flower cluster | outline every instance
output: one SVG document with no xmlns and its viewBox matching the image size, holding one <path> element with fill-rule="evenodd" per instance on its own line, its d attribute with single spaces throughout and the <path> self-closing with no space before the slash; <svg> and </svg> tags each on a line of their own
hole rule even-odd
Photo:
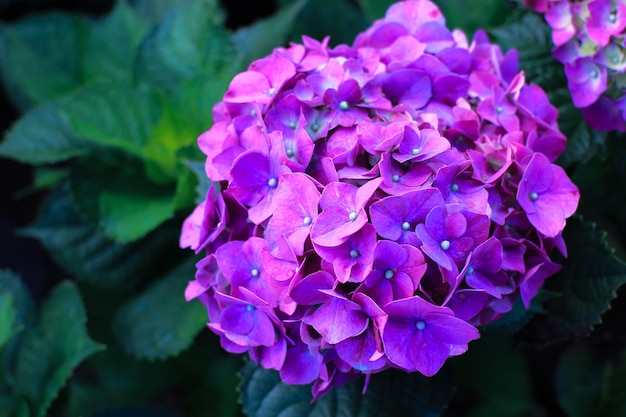
<svg viewBox="0 0 626 417">
<path fill-rule="evenodd" d="M 252 359 L 264 367 L 278 370 L 285 383 L 312 384 L 315 397 L 360 375 L 369 375 L 393 367 L 430 376 L 439 371 L 448 357 L 465 353 L 471 340 L 479 338 L 478 326 L 497 319 L 510 310 L 519 295 L 527 307 L 547 277 L 560 269 L 548 256 L 554 248 L 565 254 L 561 232 L 578 205 L 579 192 L 561 168 L 552 163 L 563 150 L 567 142 L 556 126 L 557 112 L 539 87 L 526 84 L 514 50 L 505 54 L 480 31 L 469 44 L 463 32 L 447 30 L 441 11 L 429 0 L 413 0 L 395 4 L 351 45 L 332 47 L 309 38 L 252 63 L 248 70 L 234 77 L 222 101 L 213 108 L 215 124 L 199 138 L 199 146 L 206 155 L 206 173 L 213 182 L 205 199 L 184 223 L 180 244 L 206 254 L 186 292 L 187 299 L 200 299 L 207 307 L 211 330 L 220 336 L 223 348 L 232 353 L 248 352 Z"/>
<path fill-rule="evenodd" d="M 615 130 L 626 131 L 626 96 L 623 91 L 626 86 L 624 75 L 626 68 L 626 0 L 525 0 L 524 4 L 541 13 L 545 13 L 545 18 L 552 29 L 552 37 L 554 45 L 553 54 L 557 60 L 564 64 L 568 85 L 574 105 L 582 109 L 586 121 L 592 128 L 603 131 Z"/>
</svg>

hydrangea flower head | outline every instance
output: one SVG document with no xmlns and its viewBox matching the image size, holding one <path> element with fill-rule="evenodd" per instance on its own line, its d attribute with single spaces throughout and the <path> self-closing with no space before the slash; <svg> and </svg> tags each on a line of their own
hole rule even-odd
<svg viewBox="0 0 626 417">
<path fill-rule="evenodd" d="M 460 30 L 449 31 L 440 10 L 429 0 L 409 0 L 392 5 L 385 16 L 359 35 L 352 46 L 328 47 L 328 39 L 318 42 L 304 36 L 303 43 L 277 49 L 234 78 L 223 100 L 214 107 L 214 126 L 198 139 L 206 158 L 206 173 L 213 182 L 206 199 L 185 221 L 180 245 L 207 253 L 186 292 L 187 299 L 198 299 L 207 306 L 211 329 L 220 337 L 223 348 L 234 353 L 246 352 L 261 366 L 278 370 L 283 381 L 295 384 L 312 383 L 315 398 L 350 380 L 392 368 L 434 376 L 450 356 L 462 355 L 479 335 L 478 327 L 504 316 L 520 295 L 527 307 L 545 280 L 560 268 L 548 258 L 568 219 L 578 206 L 578 190 L 554 161 L 564 149 L 565 139 L 556 126 L 557 112 L 539 87 L 526 84 L 514 51 L 505 54 L 480 31 L 470 43 Z"/>
<path fill-rule="evenodd" d="M 615 130 L 626 131 L 626 117 L 622 117 L 621 102 L 625 93 L 617 86 L 611 86 L 610 80 L 619 78 L 626 70 L 625 42 L 626 38 L 626 0 L 524 0 L 524 4 L 545 15 L 545 19 L 552 29 L 552 39 L 555 46 L 553 53 L 556 58 L 564 64 L 569 89 L 575 106 L 582 109 L 584 118 L 593 129 L 604 131 Z"/>
</svg>

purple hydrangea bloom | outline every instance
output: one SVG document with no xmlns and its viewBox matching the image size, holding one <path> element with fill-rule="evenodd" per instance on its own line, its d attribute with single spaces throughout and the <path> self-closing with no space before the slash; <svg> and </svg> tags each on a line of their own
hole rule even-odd
<svg viewBox="0 0 626 417">
<path fill-rule="evenodd" d="M 626 2 L 611 0 L 524 0 L 524 4 L 545 15 L 546 20 L 552 29 L 552 37 L 555 47 L 553 51 L 555 58 L 564 64 L 569 89 L 575 106 L 582 109 L 585 120 L 595 129 L 603 131 L 617 130 L 622 131 L 626 130 L 626 117 L 622 117 L 613 102 L 615 97 L 623 97 L 623 92 L 618 89 L 611 81 L 621 76 L 626 69 L 626 61 L 623 49 L 625 39 L 626 19 Z"/>
<path fill-rule="evenodd" d="M 515 50 L 504 54 L 480 30 L 470 42 L 461 31 L 448 31 L 441 11 L 430 0 L 408 0 L 392 5 L 385 16 L 359 35 L 352 46 L 328 47 L 328 38 L 320 42 L 304 36 L 303 43 L 277 49 L 234 78 L 222 101 L 213 108 L 215 124 L 198 139 L 213 186 L 184 224 L 179 244 L 205 254 L 184 296 L 205 304 L 211 328 L 228 352 L 247 353 L 258 365 L 278 371 L 284 383 L 311 384 L 314 398 L 358 377 L 394 368 L 434 375 L 450 357 L 462 354 L 479 334 L 477 327 L 498 319 L 510 310 L 519 296 L 527 307 L 546 279 L 560 267 L 549 259 L 553 248 L 565 254 L 561 231 L 579 203 L 578 190 L 554 162 L 567 143 L 556 122 L 558 113 L 539 86 L 526 84 Z M 592 81 L 584 71 L 571 78 L 582 85 Z M 619 100 L 614 105 L 619 115 L 626 106 Z M 571 64 L 578 72 L 588 61 Z"/>
</svg>

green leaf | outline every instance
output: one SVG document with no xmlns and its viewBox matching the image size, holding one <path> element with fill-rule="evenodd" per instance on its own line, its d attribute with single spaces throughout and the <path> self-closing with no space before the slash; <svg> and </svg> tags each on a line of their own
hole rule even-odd
<svg viewBox="0 0 626 417">
<path fill-rule="evenodd" d="M 160 274 L 181 258 L 182 254 L 177 245 L 177 239 L 180 232 L 179 225 L 168 223 L 146 237 L 129 244 L 119 244 L 108 238 L 84 220 L 71 200 L 69 188 L 66 184 L 53 190 L 44 202 L 38 219 L 33 225 L 22 231 L 23 234 L 37 238 L 61 267 L 65 271 L 79 279 L 90 283 L 100 288 L 113 288 L 119 291 L 127 290 Z"/>
<path fill-rule="evenodd" d="M 601 360 L 593 355 L 591 351 L 583 346 L 578 345 L 570 348 L 562 355 L 557 369 L 555 383 L 558 403 L 568 417 L 585 417 L 593 415 L 598 417 L 621 416 L 626 412 L 626 406 L 623 400 L 626 393 L 626 355 L 623 350 L 618 358 Z"/>
<path fill-rule="evenodd" d="M 142 43 L 138 57 L 137 68 L 137 78 L 148 83 L 174 91 L 185 81 L 203 74 L 210 74 L 217 75 L 224 72 L 233 75 L 240 67 L 240 59 L 228 34 L 223 27 L 214 24 L 212 14 L 215 8 L 205 2 L 199 1 L 184 3 L 170 13 Z"/>
<path fill-rule="evenodd" d="M 330 36 L 330 45 L 345 44 L 351 45 L 357 34 L 365 30 L 369 24 L 368 20 L 359 9 L 350 2 L 345 0 L 313 0 L 308 2 L 301 11 L 296 20 L 295 27 L 291 35 L 290 39 L 296 42 L 301 42 L 301 36 L 306 35 L 320 40 L 327 36 Z M 292 0 L 285 4 L 290 4 Z"/>
<path fill-rule="evenodd" d="M 16 325 L 16 310 L 13 305 L 13 298 L 11 294 L 0 292 L 0 350 L 7 344 L 10 339 L 22 329 Z"/>
<path fill-rule="evenodd" d="M 81 210 L 93 224 L 98 226 L 106 236 L 120 243 L 126 243 L 139 239 L 173 216 L 172 198 L 173 191 L 172 187 L 157 185 L 145 178 L 142 166 L 135 160 L 114 154 L 100 153 L 102 154 L 81 160 L 72 172 L 70 177 L 73 197 Z"/>
<path fill-rule="evenodd" d="M 371 20 L 379 19 L 384 17 L 385 13 L 390 6 L 396 2 L 396 0 L 357 0 L 357 2 L 366 16 Z"/>
<path fill-rule="evenodd" d="M 35 322 L 35 308 L 29 292 L 20 277 L 11 271 L 0 269 L 0 297 L 9 297 L 11 301 L 11 307 L 14 313 L 12 325 L 14 329 L 22 329 L 27 328 Z M 13 335 L 3 348 L 0 345 L 0 390 L 3 385 L 15 386 L 14 370 L 20 343 L 25 332 L 20 332 Z M 6 332 L 7 328 L 0 324 L 0 333 Z M 0 406 L 0 410 L 4 409 Z"/>
<path fill-rule="evenodd" d="M 525 12 L 512 14 L 511 19 L 504 25 L 490 30 L 489 33 L 494 36 L 497 44 L 505 51 L 514 48 L 518 49 L 521 69 L 525 71 L 526 81 L 538 84 L 547 91 L 553 90 L 566 86 L 563 67 L 552 55 L 552 48 L 551 29 L 539 14 Z"/>
<path fill-rule="evenodd" d="M 509 16 L 512 9 L 511 2 L 506 2 L 498 0 L 434 0 L 441 10 L 446 19 L 446 24 L 450 29 L 459 28 L 463 30 L 470 39 L 476 30 L 481 29 L 487 29 L 498 25 Z"/>
<path fill-rule="evenodd" d="M 248 26 L 239 28 L 233 35 L 232 38 L 237 48 L 243 55 L 243 62 L 249 63 L 256 59 L 261 58 L 271 53 L 274 48 L 284 44 L 292 30 L 297 17 L 300 11 L 309 0 L 298 0 L 280 9 L 270 17 L 259 20 Z"/>
<path fill-rule="evenodd" d="M 243 405 L 243 411 L 250 417 L 271 417 L 275 416 L 288 417 L 329 417 L 348 416 L 373 417 L 438 416 L 447 405 L 452 395 L 454 388 L 449 375 L 444 369 L 430 379 L 417 373 L 409 374 L 391 369 L 372 376 L 365 396 L 362 392 L 364 382 L 362 378 L 341 387 L 333 389 L 319 400 L 311 404 L 310 386 L 282 384 L 278 372 L 257 367 L 249 361 L 241 372 L 240 399 Z"/>
<path fill-rule="evenodd" d="M 35 108 L 24 115 L 7 133 L 5 139 L 0 145 L 0 156 L 12 158 L 25 163 L 37 165 L 61 162 L 76 156 L 84 155 L 90 151 L 89 145 L 75 135 L 67 118 L 54 103 Z"/>
<path fill-rule="evenodd" d="M 97 145 L 118 148 L 142 158 L 142 148 L 148 140 L 162 113 L 162 99 L 156 91 L 143 87 L 134 87 L 120 82 L 119 84 L 96 84 L 88 86 L 65 98 L 59 105 L 68 118 L 71 126 L 76 135 Z"/>
<path fill-rule="evenodd" d="M 50 13 L 36 15 L 22 20 L 17 23 L 0 27 L 0 72 L 6 89 L 16 105 L 23 110 L 61 96 L 75 88 L 82 82 L 80 69 L 81 49 L 81 41 L 86 31 L 83 19 L 69 14 Z"/>
<path fill-rule="evenodd" d="M 199 0 L 177 0 L 175 3 L 170 0 L 130 0 L 137 14 L 146 18 L 155 23 L 159 22 L 167 17 L 175 8 L 180 7 L 181 4 L 194 2 Z M 219 0 L 202 0 L 205 5 L 209 8 L 209 19 L 211 24 L 216 25 L 222 25 L 225 18 L 225 14 L 222 9 Z"/>
<path fill-rule="evenodd" d="M 460 357 L 454 362 L 461 384 L 475 400 L 476 406 L 468 410 L 467 417 L 489 417 L 493 416 L 522 417 L 534 415 L 543 415 L 542 408 L 538 405 L 533 396 L 529 371 L 520 352 L 510 348 L 510 342 L 504 339 L 484 338 L 471 344 L 468 352 Z"/>
<path fill-rule="evenodd" d="M 532 300 L 530 308 L 526 309 L 520 297 L 518 297 L 512 309 L 502 317 L 495 321 L 480 327 L 481 336 L 509 336 L 519 331 L 524 326 L 538 313 L 544 312 L 542 305 L 549 299 L 558 295 L 542 289 Z"/>
<path fill-rule="evenodd" d="M 90 339 L 86 330 L 86 314 L 78 291 L 73 283 L 66 281 L 55 287 L 48 299 L 42 305 L 39 322 L 36 328 L 28 330 L 23 339 L 16 366 L 16 377 L 20 391 L 31 403 L 34 416 L 44 416 L 47 410 L 76 367 L 87 357 L 103 349 L 105 347 Z"/>
<path fill-rule="evenodd" d="M 134 64 L 141 40 L 143 39 L 150 27 L 150 23 L 128 5 L 127 0 L 118 0 L 114 9 L 110 14 L 94 24 L 86 41 L 85 54 L 83 61 L 83 69 L 87 81 L 132 82 L 134 73 Z"/>
<path fill-rule="evenodd" d="M 153 181 L 165 183 L 170 182 L 178 177 L 180 161 L 179 150 L 190 145 L 197 149 L 197 138 L 205 131 L 209 129 L 212 123 L 212 108 L 222 97 L 227 88 L 230 81 L 230 75 L 219 74 L 217 75 L 202 75 L 187 81 L 170 97 L 165 105 L 162 117 L 152 132 L 142 151 L 147 164 L 147 174 Z"/>
<path fill-rule="evenodd" d="M 197 334 L 205 327 L 207 320 L 206 309 L 198 302 L 186 303 L 184 296 L 184 290 L 189 279 L 193 277 L 195 273 L 194 262 L 186 262 L 173 270 L 120 308 L 115 317 L 114 328 L 120 342 L 129 353 L 139 358 L 152 360 L 165 358 L 176 355 L 190 346 Z"/>
<path fill-rule="evenodd" d="M 551 97 L 553 104 L 555 95 L 561 95 L 560 101 L 565 101 L 565 103 L 558 106 L 559 112 L 559 126 L 561 131 L 568 139 L 567 147 L 563 154 L 558 158 L 558 164 L 566 168 L 578 164 L 588 162 L 592 157 L 606 154 L 606 144 L 607 136 L 606 132 L 601 132 L 591 129 L 585 122 L 580 109 L 575 108 L 570 98 L 569 89 L 553 91 Z M 561 96 L 565 96 L 564 100 Z"/>
<path fill-rule="evenodd" d="M 136 407 L 126 407 L 112 408 L 108 410 L 89 415 L 89 417 L 180 417 L 180 414 L 174 414 L 168 411 L 151 407 L 144 406 L 142 407 L 138 406 Z"/>
<path fill-rule="evenodd" d="M 207 177 L 205 169 L 205 163 L 200 161 L 196 161 L 186 160 L 185 162 L 187 166 L 191 169 L 197 178 L 198 182 L 197 183 L 198 185 L 196 189 L 196 204 L 199 204 L 206 199 L 206 194 L 211 185 L 211 180 Z"/>
<path fill-rule="evenodd" d="M 610 308 L 610 301 L 616 297 L 616 290 L 626 282 L 626 265 L 617 259 L 614 255 L 614 251 L 606 242 L 606 233 L 598 230 L 594 223 L 587 223 L 578 218 L 571 218 L 563 234 L 568 248 L 568 258 L 562 269 L 557 275 L 546 282 L 545 288 L 558 293 L 562 295 L 546 301 L 545 308 L 548 318 L 566 330 L 578 334 L 587 334 L 597 324 L 601 322 L 601 315 Z"/>
<path fill-rule="evenodd" d="M 28 405 L 25 400 L 10 392 L 0 390 L 0 409 L 2 414 L 0 414 L 3 417 L 29 417 L 30 413 L 28 407 Z"/>
</svg>

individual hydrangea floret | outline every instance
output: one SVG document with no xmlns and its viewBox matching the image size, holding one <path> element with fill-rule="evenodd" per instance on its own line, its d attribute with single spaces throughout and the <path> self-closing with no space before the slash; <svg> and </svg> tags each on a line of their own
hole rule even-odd
<svg viewBox="0 0 626 417">
<path fill-rule="evenodd" d="M 586 121 L 592 128 L 602 131 L 619 130 L 626 131 L 626 114 L 623 110 L 622 103 L 626 86 L 623 81 L 623 74 L 626 70 L 626 0 L 524 0 L 524 4 L 545 15 L 545 19 L 552 29 L 552 38 L 554 45 L 553 54 L 564 66 L 570 92 L 575 106 L 582 109 Z"/>
<path fill-rule="evenodd" d="M 557 112 L 539 87 L 526 84 L 514 50 L 505 54 L 480 31 L 470 43 L 462 32 L 447 30 L 442 12 L 428 0 L 409 0 L 392 5 L 385 16 L 359 35 L 352 46 L 328 47 L 328 39 L 319 42 L 304 36 L 303 43 L 277 49 L 234 78 L 222 101 L 213 108 L 215 125 L 198 139 L 206 158 L 206 172 L 212 183 L 206 198 L 185 221 L 180 245 L 206 254 L 185 294 L 188 300 L 197 299 L 207 307 L 209 325 L 228 352 L 247 353 L 258 365 L 278 371 L 284 383 L 311 384 L 316 399 L 336 386 L 392 367 L 429 376 L 437 373 L 449 357 L 462 354 L 479 335 L 478 327 L 503 317 L 520 296 L 527 308 L 545 280 L 561 268 L 549 258 L 553 247 L 565 252 L 560 233 L 578 205 L 579 192 L 555 161 L 567 142 L 556 126 Z"/>
</svg>

